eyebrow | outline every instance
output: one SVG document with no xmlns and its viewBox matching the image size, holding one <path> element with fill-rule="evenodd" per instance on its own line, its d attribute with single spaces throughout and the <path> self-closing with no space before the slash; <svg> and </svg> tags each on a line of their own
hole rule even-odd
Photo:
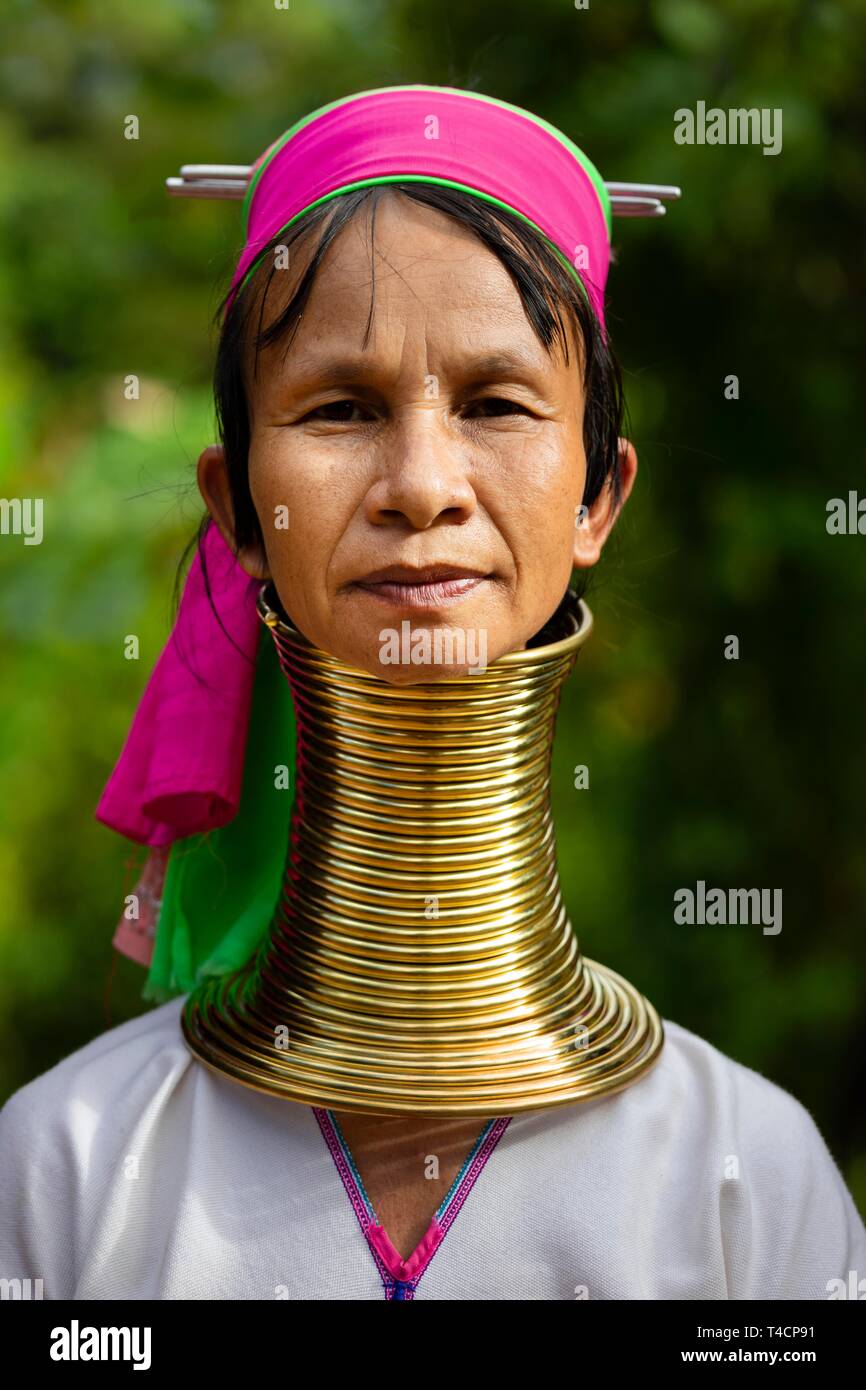
<svg viewBox="0 0 866 1390">
<path fill-rule="evenodd" d="M 518 351 L 502 349 L 498 351 L 458 357 L 455 373 L 469 379 L 474 383 L 510 378 L 536 381 L 542 365 Z M 353 384 L 373 370 L 373 364 L 368 357 L 322 356 L 311 355 L 300 359 L 291 370 L 291 378 L 303 385 L 310 376 L 320 376 L 335 386 Z"/>
<path fill-rule="evenodd" d="M 479 355 L 466 360 L 464 370 L 475 380 L 492 380 L 515 376 L 523 377 L 536 374 L 540 364 L 519 352 L 503 350 L 496 352 Z"/>
</svg>

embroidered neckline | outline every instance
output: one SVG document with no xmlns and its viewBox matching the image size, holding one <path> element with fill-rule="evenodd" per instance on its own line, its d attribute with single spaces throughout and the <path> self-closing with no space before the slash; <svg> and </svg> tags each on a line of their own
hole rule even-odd
<svg viewBox="0 0 866 1390">
<path fill-rule="evenodd" d="M 333 1111 L 311 1106 L 341 1178 L 382 1279 L 387 1300 L 412 1300 L 421 1277 L 459 1212 L 492 1152 L 508 1125 L 511 1117 L 492 1119 L 486 1123 L 445 1197 L 437 1209 L 425 1234 L 410 1255 L 404 1260 L 377 1218 L 350 1150 Z"/>
</svg>

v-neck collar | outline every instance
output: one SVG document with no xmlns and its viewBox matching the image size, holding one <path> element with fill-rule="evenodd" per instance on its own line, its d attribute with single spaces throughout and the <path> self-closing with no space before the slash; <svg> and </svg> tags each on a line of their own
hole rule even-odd
<svg viewBox="0 0 866 1390">
<path fill-rule="evenodd" d="M 382 1278 L 386 1300 L 413 1300 L 418 1282 L 466 1200 L 470 1191 L 509 1123 L 511 1117 L 493 1119 L 487 1122 L 446 1195 L 433 1217 L 426 1233 L 410 1255 L 404 1260 L 377 1219 L 354 1160 L 333 1111 L 311 1106 Z"/>
</svg>

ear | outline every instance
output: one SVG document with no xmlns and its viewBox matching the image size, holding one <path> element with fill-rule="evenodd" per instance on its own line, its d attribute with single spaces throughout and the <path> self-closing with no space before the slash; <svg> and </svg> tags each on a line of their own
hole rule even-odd
<svg viewBox="0 0 866 1390">
<path fill-rule="evenodd" d="M 198 460 L 197 471 L 198 487 L 210 515 L 241 566 L 250 577 L 264 581 L 271 578 L 266 555 L 261 546 L 255 543 L 236 550 L 234 517 L 228 468 L 223 445 L 210 445 L 203 450 Z"/>
<path fill-rule="evenodd" d="M 615 507 L 612 489 L 605 484 L 587 514 L 582 516 L 575 528 L 573 555 L 573 565 L 578 568 L 589 568 L 597 563 L 604 545 L 622 508 L 630 495 L 637 472 L 637 454 L 630 441 L 620 438 L 618 442 L 618 469 L 621 495 L 619 505 Z"/>
</svg>

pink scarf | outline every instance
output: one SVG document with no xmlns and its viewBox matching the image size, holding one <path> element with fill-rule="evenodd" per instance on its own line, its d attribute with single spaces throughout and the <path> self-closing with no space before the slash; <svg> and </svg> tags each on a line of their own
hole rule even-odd
<svg viewBox="0 0 866 1390">
<path fill-rule="evenodd" d="M 214 523 L 209 524 L 203 544 L 208 578 L 216 614 L 206 594 L 201 554 L 197 552 L 187 578 L 175 626 L 145 689 L 120 757 L 96 808 L 96 818 L 130 839 L 151 846 L 164 846 L 179 838 L 226 824 L 238 811 L 258 638 L 262 625 L 254 607 L 260 583 L 249 578 L 239 566 Z"/>
</svg>

